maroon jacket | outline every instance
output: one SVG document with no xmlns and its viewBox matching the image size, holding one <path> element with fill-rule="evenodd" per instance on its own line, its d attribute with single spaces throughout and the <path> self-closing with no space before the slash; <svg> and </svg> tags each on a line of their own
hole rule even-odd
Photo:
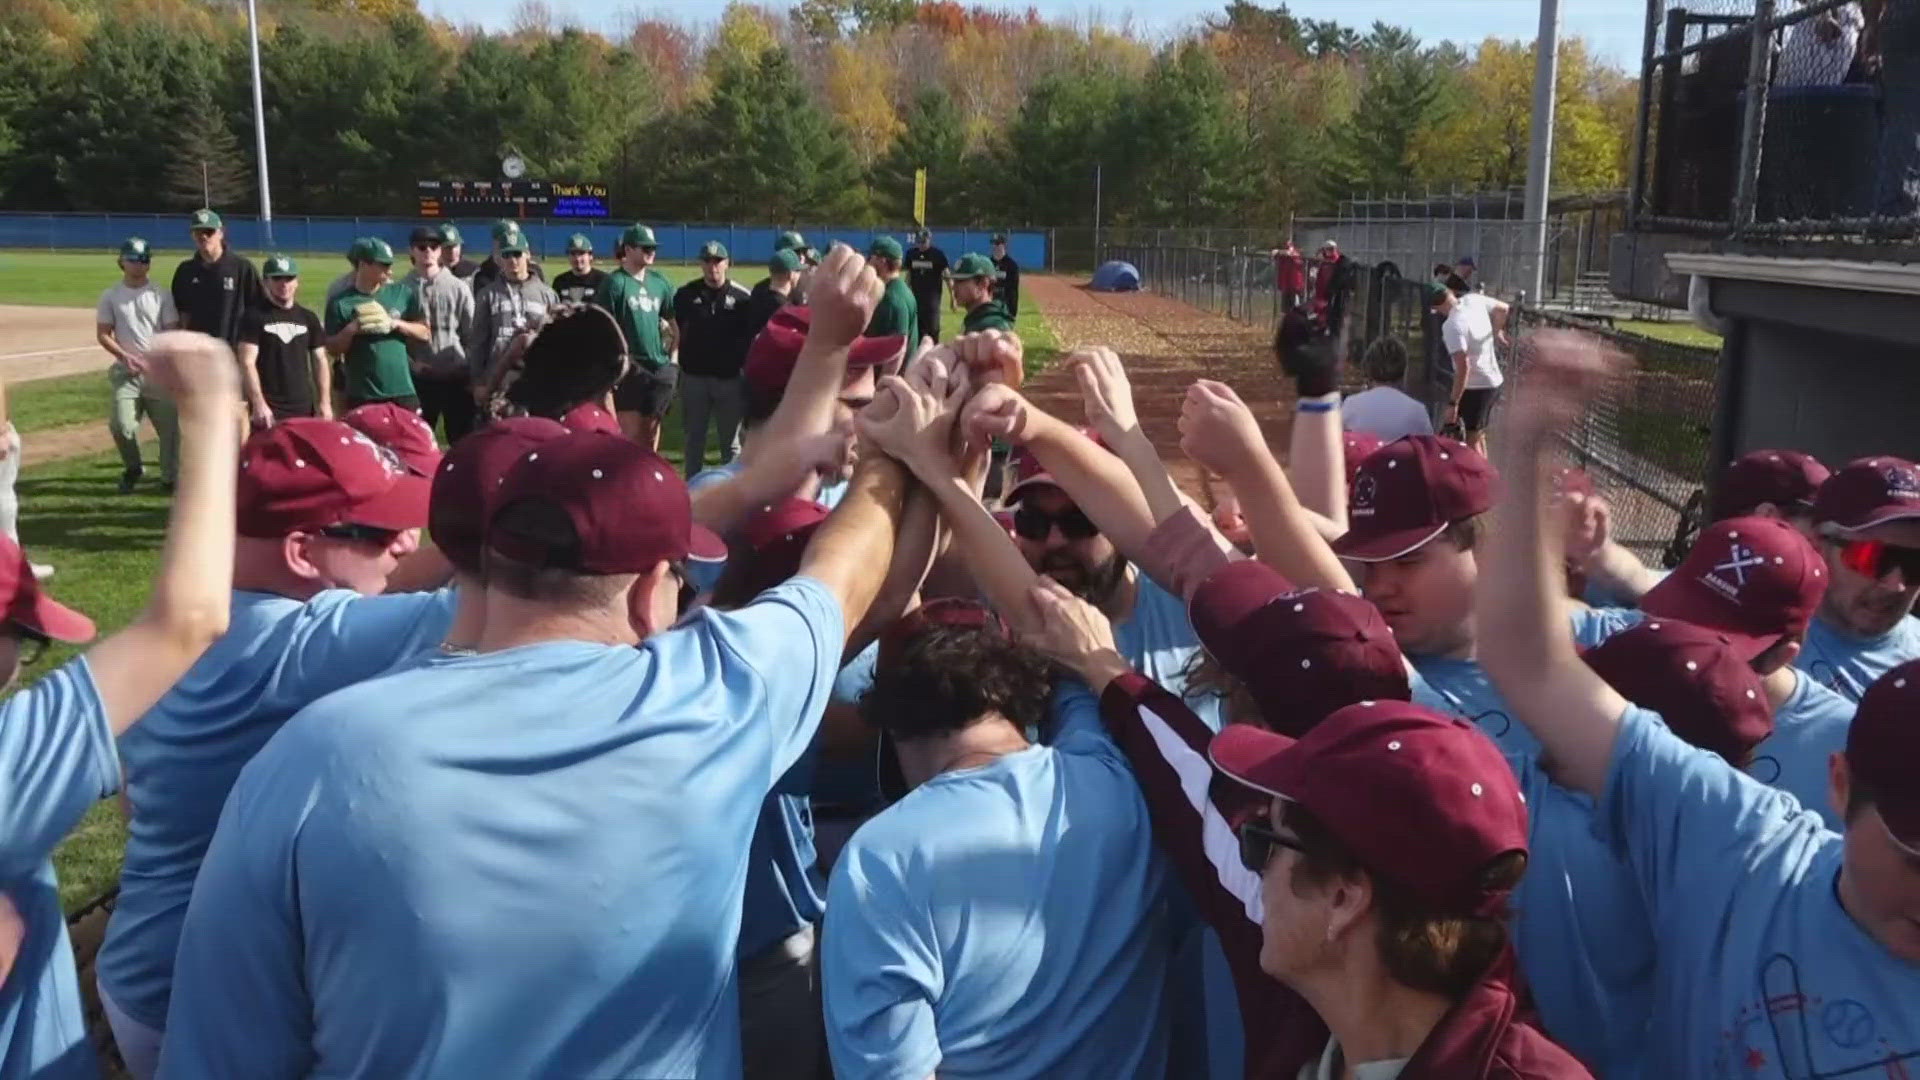
<svg viewBox="0 0 1920 1080">
<path fill-rule="evenodd" d="M 1248 1080 L 1296 1080 L 1302 1066 L 1319 1059 L 1330 1035 L 1326 1027 L 1304 998 L 1260 969 L 1261 939 L 1259 877 L 1241 864 L 1233 824 L 1254 805 L 1235 783 L 1217 783 L 1207 750 L 1213 733 L 1181 700 L 1141 674 L 1132 671 L 1113 680 L 1100 695 L 1101 714 L 1117 744 L 1128 757 L 1149 810 L 1156 839 L 1202 916 L 1218 934 L 1235 982 L 1241 1012 Z M 1519 1018 L 1519 1001 L 1509 984 L 1511 964 L 1503 961 L 1440 1021 L 1401 1074 L 1401 1080 L 1592 1080 L 1577 1060 Z"/>
</svg>

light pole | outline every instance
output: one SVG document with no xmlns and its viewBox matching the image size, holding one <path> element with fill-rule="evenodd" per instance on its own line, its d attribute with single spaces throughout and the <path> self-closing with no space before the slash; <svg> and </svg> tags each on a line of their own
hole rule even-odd
<svg viewBox="0 0 1920 1080">
<path fill-rule="evenodd" d="M 1557 68 L 1558 0 L 1541 0 L 1537 41 L 1528 171 L 1523 212 L 1534 261 L 1527 290 L 1537 304 L 1544 297 L 1545 265 L 1548 239 L 1547 210 L 1552 159 Z"/>
<path fill-rule="evenodd" d="M 249 26 L 250 54 L 260 208 L 260 218 L 264 233 L 265 246 L 270 252 L 274 247 L 272 217 L 265 131 L 257 13 L 255 0 L 247 0 L 247 10 Z"/>
</svg>

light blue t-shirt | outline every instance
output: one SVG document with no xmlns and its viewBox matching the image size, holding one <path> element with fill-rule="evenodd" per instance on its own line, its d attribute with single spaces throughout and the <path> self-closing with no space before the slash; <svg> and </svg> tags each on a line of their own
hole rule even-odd
<svg viewBox="0 0 1920 1080">
<path fill-rule="evenodd" d="M 1920 966 L 1894 957 L 1865 933 L 1840 904 L 1836 891 L 1845 842 L 1791 796 L 1762 785 L 1714 755 L 1680 741 L 1653 713 L 1629 706 L 1614 748 L 1607 791 L 1596 816 L 1596 827 L 1632 868 L 1655 925 L 1659 961 L 1645 1075 L 1706 1080 L 1806 1080 L 1905 1076 L 1920 1059 Z"/>
<path fill-rule="evenodd" d="M 828 1043 L 838 1080 L 881 1078 L 1075 1079 L 1160 1078 L 1168 1074 L 1162 998 L 1166 981 L 1165 868 L 1151 841 L 1149 813 L 1128 765 L 1102 728 L 1096 703 L 1084 684 L 1061 684 L 1053 708 L 1062 715 L 1054 742 L 1003 756 L 990 764 L 936 775 L 863 825 L 843 850 L 831 878 L 821 968 Z"/>
<path fill-rule="evenodd" d="M 50 854 L 93 804 L 117 790 L 120 778 L 111 729 L 86 657 L 81 655 L 0 703 L 0 887 L 25 925 L 25 935 L 13 967 L 0 986 L 0 1077 L 40 1080 L 95 1080 L 99 1075 L 98 1059 L 86 1030 L 74 960 Z"/>
<path fill-rule="evenodd" d="M 1910 616 L 1903 618 L 1887 633 L 1873 638 L 1863 638 L 1852 635 L 1832 625 L 1817 615 L 1810 623 L 1796 666 L 1812 675 L 1817 681 L 1856 703 L 1871 684 L 1887 671 L 1908 661 L 1920 658 L 1920 620 Z"/>
<path fill-rule="evenodd" d="M 477 655 L 441 655 L 331 695 L 298 714 L 243 772 L 229 799 L 185 918 L 161 1076 L 734 1077 L 741 1068 L 735 959 L 750 844 L 763 799 L 809 744 L 825 707 L 845 636 L 840 603 L 821 583 L 796 577 L 735 612 L 702 611 L 635 648 L 556 640 Z"/>
<path fill-rule="evenodd" d="M 736 456 L 732 461 L 704 469 L 687 481 L 687 489 L 690 495 L 718 483 L 737 477 L 745 467 L 745 462 Z M 690 583 L 701 592 L 708 592 L 717 584 L 727 564 L 725 558 L 716 561 L 690 560 L 687 566 Z M 813 500 L 830 509 L 837 507 L 848 491 L 850 482 L 850 478 L 828 483 L 820 483 Z"/>
<path fill-rule="evenodd" d="M 1212 694 L 1186 695 L 1186 669 L 1201 647 L 1182 600 L 1159 585 L 1143 572 L 1135 575 L 1136 590 L 1132 611 L 1124 621 L 1115 621 L 1112 628 L 1117 652 L 1134 668 L 1179 698 L 1214 731 L 1219 731 L 1224 723 L 1221 700 Z"/>
<path fill-rule="evenodd" d="M 1756 747 L 1754 757 L 1745 772 L 1764 783 L 1793 795 L 1804 808 L 1819 813 L 1828 828 L 1844 833 L 1843 816 L 1833 808 L 1830 794 L 1829 763 L 1832 754 L 1843 751 L 1856 708 L 1853 703 L 1814 680 L 1809 674 L 1796 670 L 1796 688 L 1774 713 L 1772 733 Z"/>
<path fill-rule="evenodd" d="M 149 1028 L 164 1029 L 179 933 L 194 883 L 227 794 L 241 770 L 294 713 L 328 693 L 382 673 L 400 657 L 413 657 L 442 641 L 454 615 L 455 595 L 451 588 L 436 592 L 367 597 L 348 589 L 328 590 L 305 602 L 273 594 L 235 590 L 228 630 L 148 714 L 118 739 L 132 813 L 118 896 L 97 961 L 98 980 L 119 1009 Z"/>
</svg>

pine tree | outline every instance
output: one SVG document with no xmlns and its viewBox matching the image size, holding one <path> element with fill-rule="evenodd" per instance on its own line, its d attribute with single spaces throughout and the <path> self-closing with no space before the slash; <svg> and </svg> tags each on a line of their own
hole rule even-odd
<svg viewBox="0 0 1920 1080">
<path fill-rule="evenodd" d="M 209 101 L 185 113 L 176 137 L 174 154 L 163 178 L 162 196 L 168 205 L 185 208 L 212 207 L 234 207 L 249 203 L 252 192 L 251 172 L 246 154 L 221 113 Z"/>
<path fill-rule="evenodd" d="M 927 169 L 930 205 L 940 209 L 928 211 L 940 221 L 955 221 L 965 217 L 971 199 L 971 177 L 960 113 L 948 93 L 937 87 L 927 87 L 916 94 L 904 118 L 906 128 L 871 170 L 870 186 L 884 220 L 901 223 L 911 219 L 916 169 Z"/>
</svg>

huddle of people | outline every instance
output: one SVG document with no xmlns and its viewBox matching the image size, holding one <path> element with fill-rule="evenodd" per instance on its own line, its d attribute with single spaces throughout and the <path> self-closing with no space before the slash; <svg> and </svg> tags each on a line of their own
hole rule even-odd
<svg viewBox="0 0 1920 1080">
<path fill-rule="evenodd" d="M 1554 448 L 1618 364 L 1591 338 L 1544 331 L 1491 440 L 1499 463 L 1443 435 L 1348 439 L 1329 343 L 1282 329 L 1278 360 L 1298 391 L 1284 467 L 1233 388 L 1202 379 L 1181 400 L 1181 450 L 1233 491 L 1247 534 L 1234 544 L 1178 486 L 1139 424 L 1124 364 L 1105 347 L 1068 356 L 1085 415 L 1052 416 L 1024 395 L 1021 339 L 997 327 L 936 344 L 886 316 L 900 260 L 834 246 L 746 343 L 741 453 L 688 481 L 608 413 L 644 359 L 605 305 L 561 305 L 518 349 L 517 415 L 484 423 L 446 449 L 392 400 L 238 433 L 236 364 L 215 338 L 163 333 L 146 345 L 147 374 L 180 410 L 179 488 L 149 608 L 132 624 L 0 704 L 6 931 L 20 939 L 0 988 L 0 1075 L 87 1076 L 92 1070 L 49 852 L 95 800 L 121 790 L 131 823 L 120 897 L 97 963 L 102 1003 L 135 1076 L 1260 1077 L 1272 1080 L 1903 1075 L 1920 1051 L 1920 630 L 1920 468 L 1881 456 L 1833 470 L 1785 449 L 1749 452 L 1713 481 L 1716 522 L 1672 574 L 1654 573 L 1610 537 L 1608 506 Z M 18 550 L 0 541 L 0 661 L 16 674 L 48 639 L 86 641 L 93 626 L 43 593 Z M 856 807 L 853 835 L 829 851 L 812 809 Z M 993 502 L 982 496 L 995 440 L 1012 445 L 1011 481 Z"/>
</svg>

